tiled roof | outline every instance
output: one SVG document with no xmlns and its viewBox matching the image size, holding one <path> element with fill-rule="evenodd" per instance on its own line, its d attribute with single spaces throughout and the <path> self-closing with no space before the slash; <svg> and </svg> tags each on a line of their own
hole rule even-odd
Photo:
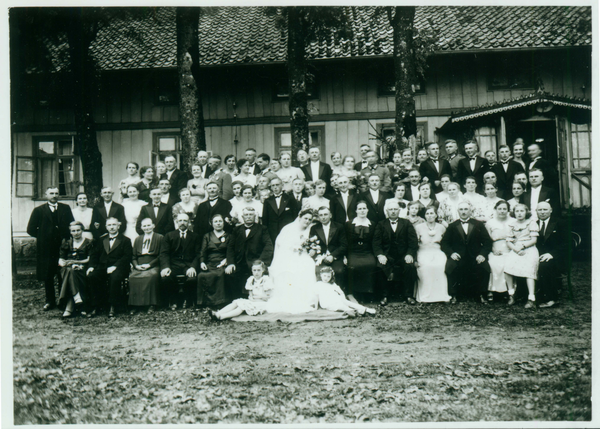
<svg viewBox="0 0 600 429">
<path fill-rule="evenodd" d="M 474 50 L 532 48 L 591 45 L 591 7 L 550 6 L 530 7 L 471 6 L 467 7 L 441 6 L 437 7 L 417 7 L 415 22 L 418 29 L 435 31 L 438 37 L 437 52 L 461 52 Z M 203 66 L 279 62 L 286 60 L 286 34 L 275 27 L 275 17 L 266 16 L 263 7 L 214 7 L 201 17 L 199 28 L 200 58 Z M 117 20 L 101 30 L 92 48 L 102 70 L 176 67 L 175 8 L 150 8 L 144 19 L 130 20 Z M 342 58 L 393 55 L 392 30 L 384 13 L 373 18 L 375 7 L 348 7 L 353 27 L 353 38 L 345 41 L 331 40 L 312 43 L 307 50 L 310 59 Z"/>
</svg>

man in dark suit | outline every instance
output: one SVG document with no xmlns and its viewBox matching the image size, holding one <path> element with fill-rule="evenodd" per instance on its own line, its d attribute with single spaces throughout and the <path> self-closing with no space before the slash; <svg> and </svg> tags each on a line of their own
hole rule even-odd
<svg viewBox="0 0 600 429">
<path fill-rule="evenodd" d="M 304 179 L 300 178 L 295 178 L 292 183 L 292 190 L 288 194 L 296 200 L 298 207 L 302 207 L 302 200 L 308 196 L 305 190 L 305 183 Z"/>
<path fill-rule="evenodd" d="M 320 148 L 316 146 L 310 147 L 308 152 L 309 158 L 309 163 L 301 168 L 307 181 L 312 181 L 314 182 L 319 179 L 325 181 L 327 186 L 326 191 L 326 196 L 332 195 L 334 191 L 330 184 L 332 172 L 330 165 L 320 161 Z"/>
<path fill-rule="evenodd" d="M 510 149 L 507 145 L 503 145 L 498 148 L 499 160 L 491 169 L 495 174 L 497 179 L 498 195 L 501 198 L 508 199 L 512 198 L 512 184 L 516 174 L 524 171 L 521 164 L 510 159 L 511 155 Z"/>
<path fill-rule="evenodd" d="M 120 226 L 118 219 L 109 216 L 105 226 L 107 233 L 98 240 L 90 256 L 89 268 L 86 273 L 93 285 L 92 292 L 94 310 L 88 314 L 90 318 L 97 313 L 98 308 L 108 303 L 110 306 L 109 317 L 115 317 L 116 307 L 123 299 L 121 285 L 124 279 L 129 275 L 132 256 L 132 245 L 130 239 L 119 232 Z M 108 281 L 108 291 L 105 289 Z"/>
<path fill-rule="evenodd" d="M 381 220 L 385 219 L 384 206 L 387 199 L 392 198 L 391 194 L 381 191 L 380 190 L 380 180 L 378 175 L 371 175 L 368 180 L 368 185 L 369 189 L 365 192 L 360 194 L 358 198 L 355 198 L 355 202 L 352 209 L 355 213 L 356 204 L 363 199 L 367 204 L 368 212 L 367 217 L 375 227 Z"/>
<path fill-rule="evenodd" d="M 561 274 L 565 271 L 569 239 L 567 225 L 557 216 L 552 216 L 552 208 L 548 202 L 539 202 L 537 208 L 538 223 L 540 230 L 536 245 L 540 256 L 538 261 L 540 261 L 537 275 L 537 286 L 536 297 L 540 308 L 549 308 L 558 304 L 558 291 L 561 286 Z"/>
<path fill-rule="evenodd" d="M 451 177 L 453 181 L 457 180 L 458 165 L 460 161 L 466 157 L 459 153 L 458 149 L 458 145 L 456 141 L 452 139 L 445 140 L 446 157 L 444 158 L 449 162 L 452 172 Z"/>
<path fill-rule="evenodd" d="M 527 149 L 529 158 L 532 160 L 527 166 L 527 172 L 536 169 L 541 170 L 544 176 L 546 186 L 558 191 L 559 189 L 559 184 L 556 164 L 554 167 L 549 161 L 542 158 L 542 151 L 539 145 L 535 143 L 529 145 Z"/>
<path fill-rule="evenodd" d="M 381 270 L 385 278 L 382 282 L 382 298 L 380 303 L 383 307 L 388 303 L 388 299 L 393 291 L 399 292 L 400 296 L 410 305 L 417 304 L 413 296 L 416 277 L 414 262 L 418 248 L 418 241 L 416 232 L 411 222 L 406 219 L 399 218 L 400 208 L 397 202 L 392 202 L 387 205 L 388 219 L 381 220 L 376 226 L 373 239 L 373 252 L 377 258 L 377 265 Z"/>
<path fill-rule="evenodd" d="M 115 217 L 120 223 L 119 233 L 124 233 L 127 223 L 123 206 L 113 201 L 112 200 L 114 192 L 111 187 L 103 187 L 101 190 L 101 197 L 103 200 L 94 207 L 90 227 L 94 239 L 98 239 L 102 235 L 106 234 L 106 222 L 109 217 Z"/>
<path fill-rule="evenodd" d="M 483 303 L 487 304 L 486 298 L 490 269 L 487 258 L 492 249 L 492 241 L 485 227 L 484 223 L 471 218 L 471 204 L 465 201 L 458 204 L 459 219 L 449 225 L 441 243 L 441 249 L 447 256 L 447 261 L 445 269 L 448 279 L 448 292 L 452 297 L 451 302 L 456 304 L 458 296 L 473 295 Z"/>
<path fill-rule="evenodd" d="M 43 311 L 56 307 L 54 279 L 58 271 L 59 252 L 62 240 L 70 237 L 69 226 L 73 219 L 71 208 L 67 204 L 58 203 L 59 191 L 57 187 L 47 187 L 45 195 L 48 202 L 37 207 L 32 211 L 27 228 L 27 233 L 31 236 L 36 238 L 36 275 L 38 281 L 44 282 L 46 299 Z"/>
<path fill-rule="evenodd" d="M 250 174 L 257 175 L 260 173 L 260 168 L 256 163 L 257 151 L 253 148 L 248 148 L 245 152 L 245 159 L 249 162 L 250 166 Z"/>
<path fill-rule="evenodd" d="M 552 188 L 544 186 L 545 178 L 542 171 L 535 168 L 529 171 L 529 178 L 530 190 L 522 195 L 522 202 L 530 209 L 532 213 L 536 213 L 538 203 L 545 201 L 549 203 L 555 213 L 560 213 L 560 201 L 557 192 Z"/>
<path fill-rule="evenodd" d="M 212 231 L 211 220 L 214 215 L 218 214 L 222 215 L 225 222 L 224 230 L 227 232 L 231 232 L 231 217 L 230 215 L 232 207 L 230 202 L 219 197 L 219 184 L 210 181 L 206 186 L 206 192 L 209 200 L 202 202 L 198 207 L 194 221 L 194 231 L 198 236 L 201 241 L 205 234 Z"/>
<path fill-rule="evenodd" d="M 227 251 L 227 261 L 228 265 L 225 270 L 225 274 L 232 275 L 232 281 L 233 287 L 231 291 L 231 299 L 240 298 L 249 294 L 244 288 L 247 279 L 252 275 L 251 271 L 252 263 L 257 260 L 260 260 L 268 266 L 272 262 L 274 248 L 267 228 L 266 226 L 255 223 L 257 213 L 253 207 L 245 207 L 242 211 L 242 218 L 244 223 L 234 228 L 231 235 L 232 239 L 229 241 Z"/>
<path fill-rule="evenodd" d="M 213 172 L 213 170 L 209 164 L 208 163 L 209 156 L 207 152 L 203 150 L 200 150 L 197 155 L 197 164 L 201 167 L 202 171 L 202 173 L 201 177 L 204 178 L 208 179 Z"/>
<path fill-rule="evenodd" d="M 165 159 L 165 163 L 167 170 L 165 174 L 170 183 L 170 192 L 171 196 L 176 202 L 180 202 L 179 196 L 179 192 L 182 188 L 186 188 L 189 178 L 188 174 L 183 171 L 176 169 L 176 158 L 173 156 L 167 156 Z"/>
<path fill-rule="evenodd" d="M 163 178 L 159 180 L 158 186 L 162 192 L 161 202 L 166 205 L 170 206 L 171 208 L 180 201 L 179 194 L 176 195 L 171 192 L 172 190 L 170 182 L 168 178 Z"/>
<path fill-rule="evenodd" d="M 439 148 L 438 143 L 430 142 L 426 147 L 429 157 L 429 159 L 419 165 L 419 171 L 422 178 L 428 177 L 427 178 L 432 187 L 432 191 L 436 193 L 442 192 L 441 181 L 441 176 L 445 174 L 452 175 L 452 170 L 449 162 L 447 160 L 439 158 Z"/>
<path fill-rule="evenodd" d="M 359 172 L 363 169 L 367 167 L 368 165 L 367 153 L 372 150 L 369 144 L 362 144 L 360 147 L 360 152 L 361 160 L 360 162 L 356 162 L 353 169 Z"/>
<path fill-rule="evenodd" d="M 336 283 L 344 289 L 346 284 L 345 277 L 345 268 L 343 259 L 347 251 L 347 242 L 343 224 L 330 221 L 332 217 L 330 209 L 326 207 L 323 207 L 318 210 L 318 220 L 320 221 L 311 227 L 310 237 L 317 236 L 320 241 L 321 251 L 323 258 L 321 265 L 326 265 L 331 266 L 335 274 Z M 320 267 L 316 267 L 318 272 Z"/>
<path fill-rule="evenodd" d="M 483 193 L 483 175 L 490 169 L 488 160 L 478 155 L 479 149 L 477 142 L 474 140 L 470 140 L 465 144 L 464 149 L 467 157 L 459 161 L 457 171 L 457 181 L 463 188 L 465 190 L 464 185 L 467 177 L 474 176 L 477 184 L 477 192 Z"/>
<path fill-rule="evenodd" d="M 141 228 L 141 221 L 146 218 L 151 218 L 156 227 L 155 228 L 155 232 L 164 236 L 169 232 L 174 230 L 174 224 L 172 216 L 172 207 L 161 202 L 163 194 L 161 188 L 153 188 L 150 193 L 151 203 L 142 207 L 136 223 L 136 230 L 140 235 L 144 234 Z"/>
<path fill-rule="evenodd" d="M 337 181 L 338 191 L 331 199 L 330 203 L 332 220 L 342 225 L 349 221 L 353 220 L 356 214 L 353 210 L 356 196 L 355 191 L 349 189 L 349 178 L 346 176 L 340 176 Z"/>
<path fill-rule="evenodd" d="M 282 228 L 295 220 L 298 214 L 300 207 L 295 199 L 286 193 L 282 193 L 283 185 L 281 179 L 275 177 L 270 184 L 272 195 L 265 200 L 263 206 L 262 223 L 267 227 L 272 242 L 274 243 Z"/>
<path fill-rule="evenodd" d="M 177 217 L 177 229 L 170 232 L 165 235 L 162 244 L 160 254 L 161 277 L 164 285 L 165 300 L 172 310 L 176 310 L 178 305 L 184 303 L 177 301 L 178 291 L 177 276 L 185 276 L 185 284 L 184 288 L 185 304 L 190 307 L 194 307 L 195 294 L 197 287 L 197 273 L 199 270 L 199 262 L 201 247 L 201 240 L 198 235 L 188 229 L 190 221 L 189 216 L 185 213 L 180 213 Z"/>
<path fill-rule="evenodd" d="M 419 171 L 415 169 L 409 171 L 408 176 L 409 181 L 405 187 L 405 193 L 404 198 L 408 201 L 415 201 L 420 199 L 420 194 L 419 187 L 421 183 L 421 176 Z"/>
</svg>

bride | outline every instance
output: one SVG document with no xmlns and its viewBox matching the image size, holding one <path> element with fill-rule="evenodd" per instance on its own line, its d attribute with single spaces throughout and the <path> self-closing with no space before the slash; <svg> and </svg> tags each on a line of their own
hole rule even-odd
<svg viewBox="0 0 600 429">
<path fill-rule="evenodd" d="M 301 245 L 309 238 L 309 233 L 314 213 L 309 209 L 301 210 L 296 220 L 282 229 L 275 242 L 274 258 L 269 270 L 269 275 L 273 281 L 274 287 L 271 297 L 266 304 L 266 311 L 272 313 L 306 313 L 317 309 L 319 300 L 316 288 L 315 261 Z"/>
</svg>

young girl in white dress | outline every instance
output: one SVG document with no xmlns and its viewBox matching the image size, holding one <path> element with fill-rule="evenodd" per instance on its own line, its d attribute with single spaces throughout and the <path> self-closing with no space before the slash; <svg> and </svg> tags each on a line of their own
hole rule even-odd
<svg viewBox="0 0 600 429">
<path fill-rule="evenodd" d="M 332 311 L 342 311 L 353 317 L 357 311 L 360 315 L 371 314 L 375 314 L 377 310 L 363 306 L 357 303 L 347 300 L 343 292 L 339 286 L 334 283 L 334 270 L 329 266 L 323 266 L 320 271 L 320 280 L 316 285 L 317 292 L 319 297 L 319 306 L 324 309 Z"/>
<path fill-rule="evenodd" d="M 213 319 L 222 320 L 229 319 L 240 315 L 245 312 L 247 314 L 252 316 L 264 313 L 265 309 L 266 303 L 270 297 L 270 293 L 273 288 L 271 280 L 267 274 L 267 269 L 265 263 L 259 260 L 255 260 L 252 266 L 252 276 L 246 281 L 245 289 L 249 291 L 249 299 L 237 299 L 217 312 L 211 311 L 210 315 Z"/>
</svg>

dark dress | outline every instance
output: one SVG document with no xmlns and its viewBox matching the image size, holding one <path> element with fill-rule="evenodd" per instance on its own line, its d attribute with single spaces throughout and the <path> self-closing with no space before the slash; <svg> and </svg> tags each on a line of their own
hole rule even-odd
<svg viewBox="0 0 600 429">
<path fill-rule="evenodd" d="M 87 263 L 85 263 L 83 268 L 79 270 L 73 269 L 71 265 L 67 266 L 61 268 L 62 283 L 59 298 L 60 305 L 65 305 L 71 298 L 79 293 L 84 303 L 87 303 L 89 296 L 86 280 Z M 75 260 L 82 261 L 89 258 L 92 247 L 92 241 L 85 238 L 79 248 L 73 249 L 73 239 L 69 238 L 62 241 L 60 249 L 60 258 L 67 260 Z"/>
<path fill-rule="evenodd" d="M 373 253 L 372 245 L 375 226 L 373 225 L 367 227 L 363 226 L 356 226 L 350 221 L 345 224 L 348 249 L 348 253 L 347 257 L 348 261 L 348 294 L 359 293 L 374 293 L 374 276 L 376 268 L 376 259 Z"/>
<path fill-rule="evenodd" d="M 160 278 L 159 256 L 163 238 L 163 236 L 157 233 L 153 233 L 148 252 L 147 254 L 142 254 L 144 235 L 136 237 L 133 247 L 133 268 L 129 278 L 129 296 L 128 305 L 133 306 L 154 306 L 159 304 Z M 136 270 L 135 265 L 150 264 L 150 268 L 146 270 Z"/>
<path fill-rule="evenodd" d="M 200 259 L 200 263 L 204 263 L 208 267 L 208 271 L 200 271 L 198 275 L 198 304 L 206 306 L 219 306 L 228 303 L 225 285 L 225 266 L 218 268 L 217 267 L 227 257 L 227 247 L 231 238 L 230 234 L 225 232 L 219 239 L 213 231 L 205 234 L 202 240 Z"/>
</svg>

